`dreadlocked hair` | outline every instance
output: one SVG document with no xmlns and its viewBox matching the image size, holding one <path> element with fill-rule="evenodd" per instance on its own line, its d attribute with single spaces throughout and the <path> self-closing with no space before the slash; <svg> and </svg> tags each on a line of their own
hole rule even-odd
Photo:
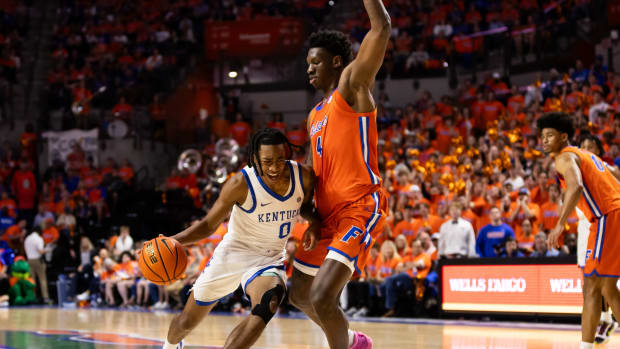
<svg viewBox="0 0 620 349">
<path fill-rule="evenodd" d="M 544 115 L 539 118 L 536 123 L 537 125 L 538 132 L 542 132 L 543 129 L 548 128 L 554 129 L 559 132 L 567 134 L 569 140 L 573 138 L 575 131 L 572 118 L 567 114 L 559 112 L 552 112 Z"/>
<path fill-rule="evenodd" d="M 251 169 L 253 167 L 257 169 L 259 175 L 263 175 L 262 167 L 259 161 L 258 164 L 254 158 L 258 159 L 258 155 L 261 145 L 277 145 L 284 144 L 286 151 L 286 158 L 288 159 L 292 156 L 293 150 L 303 150 L 303 148 L 289 142 L 286 136 L 279 130 L 272 128 L 264 128 L 254 134 L 249 144 L 248 155 L 248 165 Z"/>
<path fill-rule="evenodd" d="M 339 31 L 331 30 L 320 30 L 320 31 L 313 33 L 309 36 L 309 47 L 311 48 L 318 47 L 323 48 L 334 56 L 341 56 L 342 59 L 343 67 L 347 66 L 350 62 L 352 58 L 352 53 L 351 42 L 345 34 Z"/>
</svg>

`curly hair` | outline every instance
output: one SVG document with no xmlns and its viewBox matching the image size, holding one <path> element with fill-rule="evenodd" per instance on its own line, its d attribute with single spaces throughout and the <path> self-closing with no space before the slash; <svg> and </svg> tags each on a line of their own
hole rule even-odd
<svg viewBox="0 0 620 349">
<path fill-rule="evenodd" d="M 259 175 L 263 175 L 262 167 L 259 160 L 257 164 L 254 156 L 258 157 L 258 153 L 261 145 L 274 145 L 285 144 L 286 153 L 286 159 L 290 158 L 293 150 L 298 150 L 304 148 L 292 144 L 282 132 L 273 128 L 264 128 L 254 134 L 249 144 L 248 151 L 248 165 L 250 168 L 255 167 L 258 171 Z"/>
<path fill-rule="evenodd" d="M 352 53 L 351 42 L 345 34 L 339 31 L 331 30 L 321 30 L 311 34 L 309 38 L 309 47 L 311 48 L 318 47 L 323 48 L 334 56 L 341 56 L 343 63 L 343 67 L 347 66 L 352 61 Z"/>
<path fill-rule="evenodd" d="M 580 136 L 578 145 L 579 143 L 580 147 L 582 143 L 587 140 L 595 143 L 597 148 L 600 152 L 594 155 L 600 156 L 603 154 L 599 154 L 603 151 L 603 144 L 599 137 L 590 133 L 585 133 Z"/>
<path fill-rule="evenodd" d="M 548 128 L 554 129 L 561 133 L 567 133 L 569 140 L 573 138 L 575 131 L 572 118 L 567 114 L 559 112 L 552 112 L 544 115 L 539 118 L 536 122 L 538 132 L 541 132 L 543 129 Z"/>
</svg>

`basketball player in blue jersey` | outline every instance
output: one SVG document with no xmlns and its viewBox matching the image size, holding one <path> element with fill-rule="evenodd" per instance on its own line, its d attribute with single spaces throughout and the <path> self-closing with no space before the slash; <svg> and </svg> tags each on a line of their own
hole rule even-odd
<svg viewBox="0 0 620 349">
<path fill-rule="evenodd" d="M 229 231 L 215 250 L 209 263 L 194 284 L 189 298 L 182 313 L 174 318 L 170 325 L 164 349 L 183 348 L 182 339 L 188 335 L 213 308 L 220 299 L 235 291 L 240 283 L 251 302 L 252 310 L 250 315 L 234 328 L 226 340 L 224 348 L 249 348 L 258 338 L 280 305 L 285 293 L 284 249 L 297 215 L 305 215 L 305 204 L 311 203 L 314 181 L 312 169 L 290 160 L 292 146 L 284 135 L 276 129 L 263 129 L 252 137 L 249 152 L 249 164 L 237 174 L 227 181 L 212 208 L 202 220 L 172 237 L 184 245 L 195 243 L 211 235 L 230 212 Z"/>
</svg>

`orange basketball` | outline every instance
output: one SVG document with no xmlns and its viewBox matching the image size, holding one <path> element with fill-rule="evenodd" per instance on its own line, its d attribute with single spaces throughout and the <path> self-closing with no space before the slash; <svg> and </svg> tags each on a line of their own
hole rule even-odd
<svg viewBox="0 0 620 349">
<path fill-rule="evenodd" d="M 150 281 L 159 285 L 168 285 L 181 278 L 183 275 L 187 265 L 187 256 L 182 245 L 177 241 L 171 238 L 160 236 L 145 243 L 138 256 L 138 263 L 143 276 Z"/>
</svg>

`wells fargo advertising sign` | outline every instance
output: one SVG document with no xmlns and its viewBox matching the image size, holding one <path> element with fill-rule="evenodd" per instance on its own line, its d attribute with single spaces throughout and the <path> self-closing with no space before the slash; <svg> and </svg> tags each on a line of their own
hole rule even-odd
<svg viewBox="0 0 620 349">
<path fill-rule="evenodd" d="M 581 270 L 574 264 L 547 265 L 537 264 L 528 265 L 442 265 L 442 310 L 447 311 L 501 312 L 534 313 L 563 314 L 580 314 L 582 310 L 582 288 L 583 282 Z"/>
</svg>

